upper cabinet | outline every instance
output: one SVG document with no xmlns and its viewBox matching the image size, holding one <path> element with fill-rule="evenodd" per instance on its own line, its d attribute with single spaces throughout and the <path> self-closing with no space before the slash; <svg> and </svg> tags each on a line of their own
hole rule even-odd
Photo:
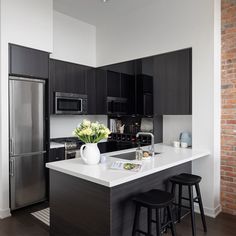
<svg viewBox="0 0 236 236">
<path fill-rule="evenodd" d="M 192 52 L 190 48 L 178 51 L 139 59 L 96 68 L 55 60 L 50 60 L 50 69 L 51 113 L 53 113 L 54 97 L 54 92 L 74 93 L 83 95 L 87 95 L 88 101 L 88 109 L 86 114 L 107 114 L 113 116 L 131 115 L 146 116 L 148 117 L 156 115 L 174 115 L 191 114 L 192 110 Z"/>
<path fill-rule="evenodd" d="M 120 63 L 102 67 L 99 69 L 105 71 L 106 75 L 106 94 L 107 100 L 106 98 L 107 108 L 107 114 L 112 115 L 131 115 L 135 114 L 135 69 L 134 71 L 135 65 L 134 61 L 127 61 L 129 62 Z"/>
<path fill-rule="evenodd" d="M 55 92 L 68 93 L 84 95 L 88 95 L 88 89 L 87 91 L 88 81 L 88 76 L 93 76 L 92 71 L 91 73 L 92 68 L 87 66 L 66 62 L 58 60 L 50 59 L 50 108 L 51 114 L 54 114 L 55 108 L 54 109 L 55 96 Z M 92 109 L 91 106 L 91 102 L 88 101 L 88 108 Z M 90 92 L 92 88 L 93 87 L 90 87 Z M 91 92 L 90 95 L 92 95 Z"/>
<path fill-rule="evenodd" d="M 47 79 L 49 76 L 49 53 L 42 51 L 24 47 L 10 44 L 9 47 L 9 74 L 12 75 L 29 77 Z"/>
<path fill-rule="evenodd" d="M 192 51 L 193 50 L 189 49 L 182 50 L 173 52 L 160 55 L 154 57 L 153 65 L 154 71 L 154 113 L 157 115 L 177 115 L 192 114 Z"/>
<path fill-rule="evenodd" d="M 148 58 L 144 58 L 136 60 L 136 92 L 136 105 L 137 103 L 136 113 L 137 115 L 146 116 L 153 116 L 153 64 L 153 57 L 146 57 Z"/>
<path fill-rule="evenodd" d="M 88 72 L 89 67 L 81 65 L 66 62 L 57 60 L 50 60 L 51 66 L 50 65 L 51 75 L 54 80 L 54 88 L 53 88 L 55 92 L 76 93 L 81 94 L 85 94 L 87 93 L 86 82 L 87 70 Z"/>
</svg>

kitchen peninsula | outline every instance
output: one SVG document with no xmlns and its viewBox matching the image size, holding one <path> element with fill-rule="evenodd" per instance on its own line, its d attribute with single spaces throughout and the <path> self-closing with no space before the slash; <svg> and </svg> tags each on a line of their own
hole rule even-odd
<svg viewBox="0 0 236 236">
<path fill-rule="evenodd" d="M 192 170 L 191 164 L 193 160 L 205 157 L 211 154 L 207 151 L 198 151 L 191 149 L 175 148 L 161 144 L 155 144 L 155 151 L 161 154 L 159 154 L 149 160 L 142 161 L 143 166 L 140 172 L 113 170 L 110 167 L 113 162 L 120 159 L 111 156 L 135 151 L 135 149 L 131 149 L 115 152 L 103 154 L 106 158 L 106 162 L 102 164 L 91 166 L 85 165 L 81 159 L 77 159 L 48 163 L 47 166 L 50 170 L 50 235 L 64 235 L 103 236 L 125 236 L 131 235 L 134 215 L 134 206 L 132 202 L 132 197 L 141 192 L 144 192 L 154 188 L 168 189 L 168 177 L 184 172 L 191 174 Z M 146 222 L 142 222 L 142 226 L 145 227 Z"/>
</svg>

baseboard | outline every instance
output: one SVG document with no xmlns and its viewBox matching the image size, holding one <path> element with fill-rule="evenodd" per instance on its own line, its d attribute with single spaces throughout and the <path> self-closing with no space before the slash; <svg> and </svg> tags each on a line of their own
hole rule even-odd
<svg viewBox="0 0 236 236">
<path fill-rule="evenodd" d="M 218 205 L 215 209 L 204 207 L 204 211 L 205 215 L 210 217 L 212 218 L 216 218 L 218 214 L 222 211 L 221 205 Z M 199 207 L 198 204 L 195 204 L 194 209 L 196 213 L 200 213 Z"/>
<path fill-rule="evenodd" d="M 3 219 L 11 216 L 10 208 L 4 210 L 0 209 L 0 219 Z"/>
</svg>

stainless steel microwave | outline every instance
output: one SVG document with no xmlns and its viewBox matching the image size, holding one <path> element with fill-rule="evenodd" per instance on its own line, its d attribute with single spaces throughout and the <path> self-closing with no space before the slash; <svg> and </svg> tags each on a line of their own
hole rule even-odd
<svg viewBox="0 0 236 236">
<path fill-rule="evenodd" d="M 55 114 L 87 114 L 87 95 L 76 94 L 72 93 L 67 93 L 55 92 Z"/>
</svg>

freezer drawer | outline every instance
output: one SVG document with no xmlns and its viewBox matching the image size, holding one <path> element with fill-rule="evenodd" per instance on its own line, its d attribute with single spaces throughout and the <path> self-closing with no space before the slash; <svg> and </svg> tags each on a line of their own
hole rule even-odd
<svg viewBox="0 0 236 236">
<path fill-rule="evenodd" d="M 38 202 L 45 200 L 46 196 L 46 191 L 45 168 L 45 154 L 37 154 L 33 155 L 25 156 L 10 157 L 10 178 L 11 200 L 11 209 L 13 210 L 19 208 Z"/>
</svg>

